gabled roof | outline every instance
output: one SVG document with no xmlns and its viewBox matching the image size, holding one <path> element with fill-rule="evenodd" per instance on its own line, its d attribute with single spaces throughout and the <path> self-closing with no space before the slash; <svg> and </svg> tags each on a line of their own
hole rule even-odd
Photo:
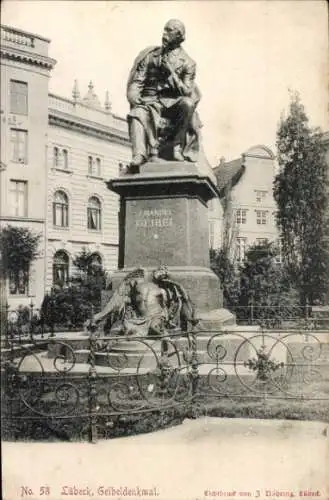
<svg viewBox="0 0 329 500">
<path fill-rule="evenodd" d="M 229 162 L 224 162 L 214 168 L 214 172 L 217 180 L 217 184 L 220 194 L 223 195 L 225 188 L 230 187 L 232 188 L 239 180 L 245 171 L 244 158 L 240 156 L 240 158 L 233 160 Z"/>
</svg>

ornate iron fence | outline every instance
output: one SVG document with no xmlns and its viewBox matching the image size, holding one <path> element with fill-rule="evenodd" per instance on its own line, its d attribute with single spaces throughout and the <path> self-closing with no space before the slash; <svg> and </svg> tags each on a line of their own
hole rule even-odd
<svg viewBox="0 0 329 500">
<path fill-rule="evenodd" d="M 94 333 L 30 334 L 26 341 L 16 336 L 8 336 L 2 350 L 2 439 L 39 439 L 90 440 L 144 432 L 181 422 L 185 417 L 195 417 L 199 414 L 257 416 L 260 404 L 264 416 L 268 413 L 285 418 L 285 411 L 290 407 L 290 418 L 298 418 L 299 412 L 318 412 L 316 417 L 324 420 L 329 413 L 329 333 L 324 330 L 312 331 L 308 329 L 278 331 L 261 328 L 233 328 L 225 331 L 191 331 L 184 334 L 180 332 L 159 337 L 104 337 Z"/>
</svg>

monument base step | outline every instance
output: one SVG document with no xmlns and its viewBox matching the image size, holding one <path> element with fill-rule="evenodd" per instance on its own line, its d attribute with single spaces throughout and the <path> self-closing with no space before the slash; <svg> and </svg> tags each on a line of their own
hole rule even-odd
<svg viewBox="0 0 329 500">
<path fill-rule="evenodd" d="M 199 329 L 209 331 L 216 331 L 224 329 L 226 327 L 235 327 L 236 323 L 236 316 L 227 309 L 221 308 L 205 312 L 198 312 L 197 316 L 200 320 L 200 324 L 198 326 Z"/>
</svg>

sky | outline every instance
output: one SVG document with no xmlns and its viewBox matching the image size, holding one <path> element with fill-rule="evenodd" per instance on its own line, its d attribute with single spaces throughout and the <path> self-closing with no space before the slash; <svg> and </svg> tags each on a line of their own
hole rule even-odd
<svg viewBox="0 0 329 500">
<path fill-rule="evenodd" d="M 325 0 L 227 0 L 122 2 L 110 1 L 2 0 L 1 5 L 2 23 L 29 31 L 51 39 L 49 55 L 57 60 L 50 82 L 50 92 L 70 98 L 74 79 L 78 80 L 82 97 L 86 94 L 89 81 L 93 81 L 97 95 L 104 103 L 105 91 L 109 90 L 113 113 L 125 116 L 128 110 L 125 91 L 127 77 L 133 62 L 139 51 L 150 45 L 160 44 L 163 27 L 168 19 L 177 18 L 184 22 L 186 29 L 185 50 L 197 63 L 197 81 L 203 96 L 198 108 L 203 125 L 203 139 L 205 152 L 214 167 L 222 156 L 229 160 L 237 157 L 254 145 L 263 144 L 275 151 L 275 135 L 280 116 L 289 106 L 289 89 L 299 92 L 312 126 L 328 130 L 328 47 L 327 6 Z"/>
</svg>

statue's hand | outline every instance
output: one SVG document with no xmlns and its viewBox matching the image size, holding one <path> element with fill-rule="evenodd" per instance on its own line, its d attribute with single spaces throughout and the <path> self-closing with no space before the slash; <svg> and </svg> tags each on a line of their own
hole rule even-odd
<svg viewBox="0 0 329 500">
<path fill-rule="evenodd" d="M 142 104 L 143 102 L 141 97 L 137 96 L 132 96 L 134 97 L 131 97 L 129 101 L 132 106 L 136 106 Z"/>
<path fill-rule="evenodd" d="M 169 73 L 172 74 L 174 73 L 174 70 L 171 64 L 168 59 L 164 57 L 162 60 L 162 66 L 167 70 L 168 70 Z"/>
</svg>

